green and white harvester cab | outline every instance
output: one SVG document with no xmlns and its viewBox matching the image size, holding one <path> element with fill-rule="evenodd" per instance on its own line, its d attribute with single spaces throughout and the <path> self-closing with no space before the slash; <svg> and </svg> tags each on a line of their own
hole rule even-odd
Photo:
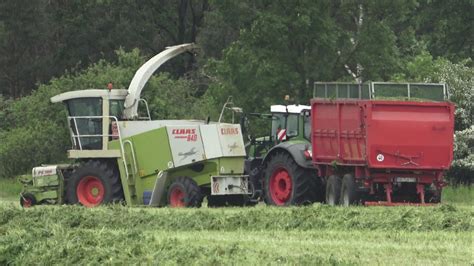
<svg viewBox="0 0 474 266">
<path fill-rule="evenodd" d="M 90 207 L 109 203 L 124 202 L 128 205 L 135 205 L 185 207 L 199 207 L 206 196 L 209 206 L 236 205 L 244 205 L 248 196 L 248 176 L 244 174 L 245 149 L 240 125 L 194 120 L 151 120 L 146 101 L 140 98 L 141 91 L 152 74 L 166 61 L 182 53 L 195 50 L 194 44 L 184 44 L 168 48 L 151 59 L 138 69 L 130 84 L 128 90 L 114 89 L 72 91 L 60 94 L 50 98 L 53 103 L 64 103 L 68 111 L 68 121 L 72 144 L 72 148 L 68 151 L 68 157 L 76 160 L 77 164 L 67 165 L 44 165 L 33 169 L 31 178 L 22 178 L 24 187 L 20 200 L 23 206 L 45 203 L 50 204 L 79 204 Z M 143 103 L 147 111 L 147 117 L 138 117 L 138 104 Z"/>
</svg>

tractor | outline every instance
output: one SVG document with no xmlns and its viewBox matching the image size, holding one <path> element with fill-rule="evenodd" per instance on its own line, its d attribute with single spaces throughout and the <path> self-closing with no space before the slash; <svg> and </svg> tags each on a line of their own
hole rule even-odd
<svg viewBox="0 0 474 266">
<path fill-rule="evenodd" d="M 253 198 L 263 198 L 266 203 L 272 205 L 300 205 L 315 202 L 322 202 L 324 198 L 324 180 L 316 175 L 316 172 L 311 160 L 310 125 L 310 107 L 306 105 L 271 105 L 271 114 L 247 114 L 246 117 L 258 117 L 264 119 L 271 120 L 271 130 L 269 135 L 256 138 L 251 136 L 246 148 L 248 157 L 245 165 L 246 173 L 249 173 L 249 182 Z"/>
<path fill-rule="evenodd" d="M 152 58 L 139 68 L 127 89 L 92 89 L 66 92 L 52 97 L 51 102 L 64 104 L 68 112 L 67 118 L 72 145 L 67 157 L 76 161 L 72 164 L 58 165 L 45 165 L 34 168 L 31 176 L 21 178 L 24 187 L 20 197 L 21 206 L 27 207 L 37 204 L 78 204 L 88 207 L 114 203 L 124 203 L 131 205 L 186 207 L 200 207 L 205 197 L 209 206 L 221 206 L 230 202 L 243 205 L 248 194 L 248 176 L 244 174 L 245 149 L 240 125 L 236 124 L 194 120 L 152 120 L 146 100 L 140 98 L 141 91 L 154 72 L 164 63 L 175 56 L 196 49 L 195 44 L 183 44 L 168 48 Z M 137 110 L 140 103 L 146 110 L 146 115 L 140 117 Z"/>
</svg>

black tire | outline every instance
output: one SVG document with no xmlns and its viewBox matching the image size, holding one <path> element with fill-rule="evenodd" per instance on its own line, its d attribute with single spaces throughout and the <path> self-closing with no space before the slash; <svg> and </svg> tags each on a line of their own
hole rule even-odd
<svg viewBox="0 0 474 266">
<path fill-rule="evenodd" d="M 342 180 L 341 194 L 340 197 L 340 204 L 344 206 L 356 205 L 360 203 L 360 196 L 356 189 L 356 184 L 354 178 L 351 174 L 345 174 Z"/>
<path fill-rule="evenodd" d="M 315 177 L 315 173 L 310 172 L 306 169 L 299 166 L 289 154 L 285 153 L 276 153 L 269 161 L 265 170 L 264 195 L 265 201 L 267 204 L 284 206 L 309 204 L 315 201 L 315 186 L 316 182 Z M 283 171 L 286 172 L 290 178 L 286 184 L 291 185 L 286 194 L 282 197 L 278 198 L 278 196 L 275 180 L 271 180 L 277 178 L 278 173 Z"/>
<path fill-rule="evenodd" d="M 104 204 L 117 203 L 123 202 L 124 198 L 122 186 L 118 170 L 116 169 L 116 165 L 109 161 L 101 160 L 89 160 L 74 170 L 66 184 L 66 202 L 70 204 L 80 204 L 88 207 L 92 207 Z M 86 183 L 91 177 L 101 188 L 99 189 L 95 188 L 102 197 L 96 197 L 93 202 L 83 198 L 86 192 L 81 190 L 85 181 Z"/>
<path fill-rule="evenodd" d="M 341 190 L 341 178 L 337 176 L 333 175 L 332 175 L 328 178 L 326 188 L 326 203 L 332 206 L 339 205 L 340 196 Z"/>
<path fill-rule="evenodd" d="M 442 189 L 436 190 L 438 189 L 433 189 L 435 190 L 427 190 L 425 193 L 425 203 L 434 203 L 436 204 L 441 202 Z"/>
<path fill-rule="evenodd" d="M 32 207 L 37 204 L 37 201 L 34 195 L 30 193 L 23 193 L 20 197 L 20 204 L 23 208 L 27 208 Z"/>
<path fill-rule="evenodd" d="M 170 207 L 201 207 L 203 199 L 203 195 L 200 188 L 194 180 L 188 177 L 177 177 L 171 185 L 169 186 L 168 191 L 167 200 Z M 184 194 L 181 198 L 175 200 L 173 194 L 178 190 Z M 174 204 L 178 201 L 181 202 L 182 206 Z"/>
</svg>

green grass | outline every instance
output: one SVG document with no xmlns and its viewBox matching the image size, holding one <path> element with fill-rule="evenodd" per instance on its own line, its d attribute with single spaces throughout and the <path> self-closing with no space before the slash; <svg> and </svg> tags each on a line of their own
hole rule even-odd
<svg viewBox="0 0 474 266">
<path fill-rule="evenodd" d="M 28 209 L 18 208 L 18 185 L 10 180 L 1 180 L 0 229 L 0 265 L 60 264 L 64 265 L 87 264 L 210 264 L 218 265 L 223 264 L 254 265 L 266 264 L 315 265 L 326 264 L 347 265 L 411 264 L 426 265 L 468 265 L 474 263 L 472 248 L 474 210 L 471 205 L 473 190 L 468 188 L 446 189 L 442 200 L 449 203 L 431 207 L 333 207 L 317 204 L 305 207 L 278 208 L 261 205 L 252 208 L 188 209 L 148 208 L 132 208 L 121 206 L 109 206 L 91 209 L 75 206 L 39 206 Z"/>
<path fill-rule="evenodd" d="M 22 187 L 18 180 L 14 178 L 4 179 L 0 178 L 0 201 L 12 201 L 17 200 L 17 202 L 19 198 L 19 194 L 21 191 Z"/>
<path fill-rule="evenodd" d="M 460 204 L 472 206 L 474 203 L 474 188 L 471 186 L 461 186 L 457 187 L 448 187 L 443 190 L 442 201 L 443 203 Z"/>
</svg>

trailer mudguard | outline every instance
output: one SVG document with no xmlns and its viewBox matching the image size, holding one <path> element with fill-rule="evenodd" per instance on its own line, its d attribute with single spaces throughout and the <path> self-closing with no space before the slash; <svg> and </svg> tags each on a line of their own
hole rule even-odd
<svg viewBox="0 0 474 266">
<path fill-rule="evenodd" d="M 311 144 L 307 142 L 301 141 L 286 141 L 288 142 L 283 142 L 273 147 L 264 157 L 262 165 L 268 162 L 271 157 L 278 152 L 285 152 L 290 154 L 297 164 L 301 167 L 306 168 L 310 168 L 315 169 L 312 163 L 311 158 L 307 159 L 304 154 L 304 151 L 307 149 L 311 150 Z"/>
</svg>

